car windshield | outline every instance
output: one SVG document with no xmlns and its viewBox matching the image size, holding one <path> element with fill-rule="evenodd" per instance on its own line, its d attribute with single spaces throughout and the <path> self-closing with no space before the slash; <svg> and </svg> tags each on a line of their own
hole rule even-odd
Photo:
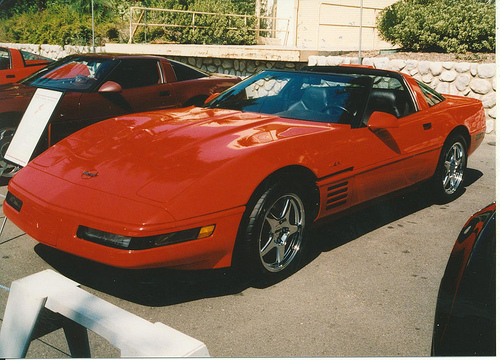
<svg viewBox="0 0 500 360">
<path fill-rule="evenodd" d="M 351 124 L 363 112 L 373 81 L 370 77 L 364 76 L 303 72 L 265 71 L 244 81 L 210 102 L 206 106 L 212 108 L 219 108 L 276 115 L 287 118 L 323 122 Z"/>
<path fill-rule="evenodd" d="M 68 91 L 85 92 L 92 91 L 110 71 L 116 63 L 113 59 L 97 57 L 94 58 L 90 57 L 75 56 L 65 58 L 59 61 L 50 64 L 47 68 L 43 69 L 22 81 L 23 84 L 44 88 L 56 90 Z"/>
</svg>

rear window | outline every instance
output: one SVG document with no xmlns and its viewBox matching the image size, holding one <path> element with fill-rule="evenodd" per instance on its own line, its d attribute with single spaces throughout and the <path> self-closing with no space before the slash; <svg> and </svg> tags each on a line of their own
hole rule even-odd
<svg viewBox="0 0 500 360">
<path fill-rule="evenodd" d="M 171 60 L 169 60 L 170 63 L 176 76 L 177 81 L 183 81 L 196 79 L 206 77 L 209 75 L 200 70 L 182 63 Z"/>
<path fill-rule="evenodd" d="M 121 85 L 123 89 L 128 89 L 141 87 L 155 85 L 161 82 L 158 61 L 151 59 L 123 59 L 115 69 L 114 69 L 106 80 L 110 81 L 114 81 Z"/>
<path fill-rule="evenodd" d="M 431 107 L 445 100 L 444 96 L 425 84 L 419 81 L 417 81 L 418 84 L 423 93 L 426 100 L 429 106 Z"/>
<path fill-rule="evenodd" d="M 39 55 L 24 51 L 21 50 L 20 53 L 23 59 L 25 66 L 34 66 L 48 63 L 53 61 L 54 60 Z"/>
</svg>

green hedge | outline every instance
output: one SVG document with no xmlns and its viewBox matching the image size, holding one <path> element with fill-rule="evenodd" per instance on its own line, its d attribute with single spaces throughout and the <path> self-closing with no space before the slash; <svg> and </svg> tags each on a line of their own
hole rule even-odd
<svg viewBox="0 0 500 360">
<path fill-rule="evenodd" d="M 25 13 L 17 14 L 7 19 L 0 20 L 0 42 L 10 42 L 39 44 L 76 45 L 90 45 L 92 41 L 92 28 L 91 17 L 87 15 L 75 13 L 70 7 L 64 6 L 53 6 L 40 12 L 32 13 Z M 100 44 L 110 40 L 118 40 L 119 31 L 115 24 L 107 22 L 105 23 L 97 23 L 95 27 L 96 43 Z"/>
<path fill-rule="evenodd" d="M 255 27 L 255 17 L 251 17 L 247 22 L 242 18 L 231 18 L 215 15 L 199 14 L 195 15 L 195 28 L 191 28 L 193 17 L 188 13 L 172 13 L 148 11 L 145 16 L 148 23 L 181 25 L 186 27 L 149 27 L 145 31 L 144 27 L 140 27 L 134 37 L 135 42 L 145 41 L 166 42 L 197 44 L 216 44 L 220 45 L 231 44 L 235 45 L 256 43 L 256 33 L 248 30 Z M 179 10 L 187 10 L 208 13 L 231 14 L 240 14 L 242 10 L 238 8 L 238 3 L 230 0 L 195 0 L 183 5 L 179 3 L 168 4 L 163 0 L 150 0 L 147 5 L 154 8 L 171 8 Z"/>
<path fill-rule="evenodd" d="M 41 11 L 35 11 L 31 8 L 21 7 L 8 16 L 0 14 L 0 42 L 69 45 L 90 45 L 92 41 L 92 27 L 90 11 L 82 6 L 75 6 L 80 2 L 73 0 L 73 4 L 69 5 L 60 0 L 47 3 L 47 8 Z M 251 18 L 246 24 L 243 18 L 233 19 L 211 15 L 196 15 L 196 29 L 191 29 L 192 19 L 191 14 L 183 14 L 161 13 L 148 11 L 146 15 L 148 23 L 185 25 L 187 28 L 155 27 L 139 27 L 134 39 L 137 42 L 165 42 L 207 44 L 256 44 L 256 33 L 248 30 L 255 27 L 255 17 Z M 96 45 L 103 45 L 106 41 L 123 42 L 128 40 L 129 33 L 128 14 L 129 6 L 133 4 L 156 8 L 172 8 L 180 10 L 192 10 L 201 12 L 234 14 L 246 12 L 250 2 L 246 0 L 153 0 L 139 1 L 115 0 L 116 6 L 111 13 L 109 7 L 97 12 L 95 27 Z M 95 0 L 100 4 L 111 4 L 111 0 Z"/>
<path fill-rule="evenodd" d="M 377 26 L 382 38 L 387 41 L 406 50 L 456 53 L 473 52 L 493 52 L 495 48 L 495 5 L 475 0 L 401 0 L 384 9 L 378 17 Z"/>
</svg>

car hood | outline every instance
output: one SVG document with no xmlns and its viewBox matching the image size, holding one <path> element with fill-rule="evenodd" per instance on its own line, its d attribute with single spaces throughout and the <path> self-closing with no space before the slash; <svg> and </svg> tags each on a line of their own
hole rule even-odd
<svg viewBox="0 0 500 360">
<path fill-rule="evenodd" d="M 13 84 L 0 85 L 0 101 L 11 100 L 21 98 L 31 98 L 36 90 L 36 87 L 25 85 L 18 83 L 11 83 Z"/>
<path fill-rule="evenodd" d="M 101 122 L 78 132 L 60 142 L 38 157 L 28 165 L 70 182 L 125 197 L 166 202 L 200 179 L 218 168 L 226 165 L 234 159 L 242 159 L 247 154 L 279 141 L 320 131 L 331 129 L 330 125 L 296 120 L 282 119 L 276 116 L 242 112 L 231 110 L 191 108 L 126 115 Z"/>
</svg>

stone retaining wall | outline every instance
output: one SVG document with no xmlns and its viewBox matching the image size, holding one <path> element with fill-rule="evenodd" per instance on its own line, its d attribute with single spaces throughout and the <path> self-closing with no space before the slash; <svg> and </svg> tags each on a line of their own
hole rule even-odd
<svg viewBox="0 0 500 360">
<path fill-rule="evenodd" d="M 22 44 L 4 43 L 0 43 L 0 47 L 6 47 L 18 49 L 37 54 L 56 60 L 69 55 L 81 53 L 87 53 L 92 52 L 92 46 L 78 46 L 68 45 L 62 46 L 58 45 L 36 44 Z M 96 47 L 96 52 L 105 52 L 105 47 Z"/>
<path fill-rule="evenodd" d="M 263 70 L 272 69 L 292 69 L 299 70 L 305 66 L 305 63 L 297 62 L 264 61 L 262 60 L 236 59 L 203 58 L 187 57 L 169 56 L 170 59 L 179 61 L 196 67 L 204 71 L 212 73 L 217 73 L 235 75 L 242 77 L 247 77 Z"/>
<path fill-rule="evenodd" d="M 363 58 L 362 65 L 371 65 L 376 68 L 400 71 L 409 74 L 427 84 L 441 93 L 459 95 L 476 98 L 482 101 L 485 108 L 487 123 L 487 132 L 490 133 L 495 130 L 496 110 L 496 67 L 494 63 L 481 64 L 462 62 L 439 62 L 393 59 L 386 57 L 378 58 Z M 171 56 L 170 58 L 192 65 L 208 72 L 212 72 L 235 75 L 245 77 L 266 69 L 299 69 L 306 65 L 304 62 L 269 61 L 248 59 L 231 59 Z M 73 46 L 14 44 L 0 44 L 2 46 L 17 48 L 42 55 L 54 59 L 58 59 L 71 54 L 92 52 L 92 48 L 88 46 Z M 320 65 L 358 64 L 358 58 L 335 56 L 310 56 L 308 65 Z M 105 47 L 96 47 L 96 52 L 105 52 Z"/>
</svg>

